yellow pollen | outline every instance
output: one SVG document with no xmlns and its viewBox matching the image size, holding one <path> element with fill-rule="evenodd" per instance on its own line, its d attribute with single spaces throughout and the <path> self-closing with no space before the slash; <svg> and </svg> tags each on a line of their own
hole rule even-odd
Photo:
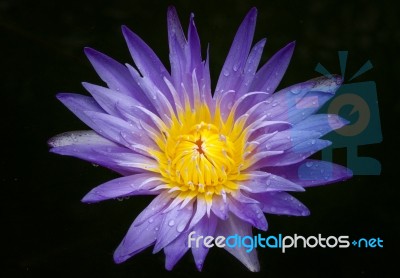
<svg viewBox="0 0 400 278">
<path fill-rule="evenodd" d="M 243 128 L 244 122 L 235 122 L 232 112 L 224 122 L 221 118 L 219 107 L 212 116 L 206 104 L 199 104 L 194 110 L 187 103 L 185 109 L 178 111 L 176 115 L 172 115 L 170 125 L 160 129 L 160 133 L 155 140 L 161 150 L 150 152 L 157 160 L 159 164 L 159 170 L 168 188 L 172 191 L 180 191 L 179 196 L 183 198 L 203 197 L 210 204 L 214 195 L 222 195 L 225 199 L 225 194 L 230 193 L 239 189 L 238 181 L 245 180 L 247 175 L 241 173 L 245 164 L 245 153 L 250 150 L 245 143 L 247 139 L 245 130 Z"/>
</svg>

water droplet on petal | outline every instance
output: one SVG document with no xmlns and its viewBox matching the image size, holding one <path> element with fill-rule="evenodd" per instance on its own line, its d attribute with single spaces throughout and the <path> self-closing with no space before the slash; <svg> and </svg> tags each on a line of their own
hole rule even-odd
<svg viewBox="0 0 400 278">
<path fill-rule="evenodd" d="M 170 220 L 168 223 L 169 226 L 171 227 L 175 225 L 175 221 L 174 220 Z"/>
<path fill-rule="evenodd" d="M 229 71 L 225 70 L 223 73 L 224 76 L 227 77 L 229 76 Z"/>
<path fill-rule="evenodd" d="M 233 70 L 236 72 L 238 69 L 238 65 L 236 63 L 233 67 Z"/>
<path fill-rule="evenodd" d="M 150 218 L 148 221 L 149 223 L 153 223 L 154 219 Z"/>
<path fill-rule="evenodd" d="M 307 163 L 306 161 L 306 166 L 309 167 L 313 166 L 313 162 L 309 161 Z"/>
<path fill-rule="evenodd" d="M 184 224 L 179 224 L 177 227 L 177 232 L 181 233 L 185 228 L 186 225 Z"/>
</svg>

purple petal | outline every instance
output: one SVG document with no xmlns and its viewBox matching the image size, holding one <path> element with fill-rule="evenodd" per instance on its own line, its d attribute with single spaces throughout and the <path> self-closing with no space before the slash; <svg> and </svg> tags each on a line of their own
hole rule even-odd
<svg viewBox="0 0 400 278">
<path fill-rule="evenodd" d="M 229 197 L 229 210 L 238 217 L 243 220 L 251 224 L 258 229 L 266 231 L 268 229 L 268 225 L 265 217 L 258 203 L 245 203 L 243 200 L 244 196 L 239 198 L 236 195 L 235 198 Z M 249 199 L 251 198 L 246 198 Z"/>
<path fill-rule="evenodd" d="M 272 56 L 269 60 L 257 73 L 254 78 L 250 91 L 262 91 L 271 93 L 275 91 L 283 77 L 285 73 L 291 59 L 295 46 L 295 42 L 291 42 Z M 256 98 L 254 103 L 256 103 L 260 100 Z"/>
<path fill-rule="evenodd" d="M 283 131 L 288 129 L 292 127 L 293 126 L 289 123 L 284 121 L 265 121 L 261 127 L 251 131 L 249 138 L 249 141 L 263 142 L 264 141 L 273 136 L 274 136 L 274 133 Z M 254 120 L 253 120 L 251 116 L 247 121 L 252 122 L 258 119 L 254 117 Z"/>
<path fill-rule="evenodd" d="M 252 78 L 242 84 L 248 83 L 246 87 L 248 91 L 256 91 L 265 92 L 271 94 L 275 91 L 281 80 L 288 66 L 294 49 L 295 43 L 293 42 L 283 48 L 274 55 L 256 74 L 252 70 Z M 242 114 L 248 109 L 252 107 L 258 103 L 268 98 L 264 95 L 255 95 L 250 98 L 246 101 L 246 106 L 239 110 L 239 113 Z"/>
<path fill-rule="evenodd" d="M 122 174 L 125 175 L 152 170 L 154 171 L 159 167 L 155 160 L 149 158 L 141 155 L 132 153 L 130 150 L 120 146 L 106 144 L 102 145 L 92 144 L 91 145 L 85 144 L 72 144 L 74 145 L 69 145 L 51 148 L 49 152 L 76 157 L 90 162 L 99 165 L 103 166 Z"/>
<path fill-rule="evenodd" d="M 162 214 L 158 214 L 144 222 L 140 225 L 136 225 L 136 219 L 130 227 L 126 235 L 120 244 L 117 248 L 114 253 L 114 261 L 117 263 L 121 263 L 153 244 L 156 240 L 158 236 L 161 223 L 162 223 L 163 216 Z"/>
<path fill-rule="evenodd" d="M 266 42 L 265 38 L 254 45 L 252 49 L 246 62 L 246 65 L 243 71 L 241 83 L 239 89 L 237 89 L 237 96 L 241 96 L 249 92 L 260 91 L 258 90 L 251 90 L 250 87 L 255 77 L 256 71 L 258 67 L 262 54 Z M 267 95 L 253 95 L 245 100 L 242 105 L 238 109 L 236 116 L 237 118 L 248 111 L 252 107 L 257 103 L 256 99 L 265 99 Z"/>
<path fill-rule="evenodd" d="M 170 54 L 171 74 L 174 81 L 175 88 L 181 93 L 181 84 L 183 84 L 187 89 L 190 100 L 193 101 L 191 90 L 192 89 L 187 87 L 191 83 L 189 79 L 191 72 L 188 63 L 186 53 L 185 53 L 187 45 L 186 39 L 181 26 L 175 7 L 169 7 L 167 14 L 168 30 L 168 35 Z M 183 98 L 180 99 L 183 101 Z"/>
<path fill-rule="evenodd" d="M 129 176 L 118 178 L 105 183 L 92 189 L 82 200 L 81 202 L 92 203 L 114 198 L 131 196 L 140 195 L 155 195 L 160 193 L 151 189 L 163 183 L 161 179 L 159 174 L 149 173 L 142 173 Z"/>
<path fill-rule="evenodd" d="M 245 236 L 252 236 L 252 226 L 234 215 L 230 214 L 228 219 L 225 221 L 219 221 L 217 227 L 216 236 L 223 236 L 226 238 L 233 235 L 237 234 L 243 238 Z M 227 251 L 235 257 L 247 267 L 250 271 L 254 272 L 258 272 L 260 269 L 256 248 L 247 253 L 245 248 L 241 248 L 237 246 L 235 248 L 231 248 L 225 245 L 225 250 Z"/>
<path fill-rule="evenodd" d="M 133 79 L 127 68 L 113 59 L 109 57 L 102 53 L 90 48 L 85 48 L 85 53 L 96 71 L 101 78 L 107 85 L 112 90 L 120 92 L 125 95 L 132 97 L 136 100 L 143 104 L 146 108 L 151 110 L 153 108 L 149 104 L 149 100 L 143 93 L 141 89 Z"/>
<path fill-rule="evenodd" d="M 295 183 L 290 180 L 284 178 L 279 175 L 275 175 L 267 172 L 255 171 L 249 173 L 249 179 L 244 181 L 240 181 L 241 189 L 253 193 L 257 193 L 273 191 L 304 191 L 303 187 Z"/>
<path fill-rule="evenodd" d="M 111 141 L 99 135 L 92 130 L 84 131 L 78 131 L 66 132 L 55 136 L 51 138 L 48 142 L 49 146 L 54 147 L 61 147 L 71 145 L 82 145 L 80 144 L 89 145 L 98 145 L 119 146 Z"/>
<path fill-rule="evenodd" d="M 196 225 L 199 221 L 203 218 L 207 211 L 207 205 L 205 199 L 203 198 L 198 197 L 196 200 L 195 207 L 196 205 L 196 210 L 190 223 L 189 228 L 189 229 Z"/>
<path fill-rule="evenodd" d="M 176 264 L 185 254 L 189 249 L 187 242 L 189 233 L 188 231 L 181 233 L 175 240 L 168 245 L 164 247 L 164 252 L 166 257 L 165 262 L 165 268 L 168 270 L 172 270 L 173 268 Z"/>
<path fill-rule="evenodd" d="M 108 139 L 132 149 L 136 151 L 135 145 L 144 145 L 152 148 L 156 148 L 155 142 L 146 135 L 137 125 L 131 124 L 121 119 L 104 113 L 92 112 L 88 111 L 86 113 L 91 120 L 96 124 L 95 131 Z"/>
<path fill-rule="evenodd" d="M 248 13 L 243 21 L 240 26 L 236 34 L 225 62 L 218 80 L 215 93 L 215 97 L 218 97 L 220 93 L 224 91 L 233 90 L 237 90 L 237 82 L 240 78 L 241 73 L 245 67 L 247 58 L 248 57 L 252 42 L 256 23 L 257 12 L 256 8 L 252 8 Z"/>
<path fill-rule="evenodd" d="M 207 104 L 212 114 L 213 113 L 214 113 L 215 106 L 215 102 L 212 98 L 211 87 L 211 81 L 209 65 L 209 52 L 207 48 L 207 56 L 205 62 L 203 62 L 203 78 L 199 78 L 200 80 L 200 87 L 202 88 L 204 96 L 203 97 L 204 102 Z"/>
<path fill-rule="evenodd" d="M 272 214 L 290 215 L 297 216 L 308 216 L 310 213 L 307 207 L 306 207 L 299 201 L 286 192 L 268 192 L 264 193 L 256 194 L 251 194 L 251 197 L 259 201 L 262 206 L 262 211 Z"/>
<path fill-rule="evenodd" d="M 168 88 L 164 81 L 164 77 L 171 81 L 171 76 L 152 49 L 138 36 L 130 30 L 125 26 L 123 26 L 122 31 L 128 46 L 130 52 L 135 63 L 142 75 L 150 79 L 158 87 L 160 91 L 165 93 L 165 95 L 170 102 L 172 102 L 172 97 L 169 92 Z"/>
<path fill-rule="evenodd" d="M 273 173 L 277 175 L 284 176 L 288 179 L 302 186 L 307 187 L 328 184 L 333 183 L 339 181 L 343 181 L 352 177 L 352 171 L 349 169 L 340 165 L 325 161 L 313 160 L 309 159 L 299 163 L 282 167 L 271 167 L 264 169 L 267 171 Z"/>
<path fill-rule="evenodd" d="M 287 150 L 283 153 L 268 157 L 260 160 L 250 167 L 253 169 L 260 169 L 265 167 L 276 166 L 284 166 L 298 163 L 298 162 L 302 161 L 318 151 L 331 145 L 330 141 L 318 139 L 311 139 L 297 145 Z"/>
<path fill-rule="evenodd" d="M 325 114 L 318 114 L 310 116 L 306 119 L 300 122 L 293 127 L 294 130 L 310 130 L 319 132 L 322 136 L 332 131 L 340 128 L 348 124 L 350 122 L 337 115 Z"/>
<path fill-rule="evenodd" d="M 105 112 L 92 97 L 85 96 L 77 94 L 69 93 L 57 93 L 57 98 L 73 113 L 82 121 L 91 128 L 95 129 L 96 125 L 85 113 L 84 111 L 92 111 L 101 113 Z"/>
<path fill-rule="evenodd" d="M 120 111 L 119 107 L 131 107 L 142 106 L 137 100 L 131 97 L 103 87 L 96 85 L 88 83 L 82 83 L 85 88 L 94 98 L 101 107 L 109 114 L 113 116 L 119 117 L 123 116 Z M 141 110 L 137 109 L 136 110 L 130 109 L 132 114 L 138 119 L 144 118 L 145 114 Z"/>
<path fill-rule="evenodd" d="M 226 197 L 224 198 L 221 196 L 215 195 L 213 198 L 211 209 L 214 214 L 219 218 L 223 220 L 226 220 L 228 217 L 229 209 Z"/>
<path fill-rule="evenodd" d="M 202 62 L 200 40 L 194 20 L 194 14 L 191 14 L 190 19 L 188 31 L 188 52 L 187 56 L 191 59 L 190 68 L 193 69 L 197 68 Z"/>
<path fill-rule="evenodd" d="M 208 216 L 203 217 L 193 229 L 193 230 L 197 236 L 204 236 L 202 237 L 210 236 L 214 236 L 218 222 L 218 220 L 215 216 L 211 214 L 209 218 Z M 199 247 L 193 246 L 191 248 L 194 259 L 198 270 L 201 271 L 204 264 L 204 262 L 209 250 L 209 248 L 205 247 L 203 243 L 204 238 L 199 241 Z"/>
<path fill-rule="evenodd" d="M 301 84 L 295 85 L 280 91 L 273 95 L 275 97 L 269 101 L 271 101 L 270 111 L 269 112 L 274 120 L 283 120 L 288 121 L 293 124 L 296 124 L 305 119 L 310 115 L 319 110 L 328 100 L 332 98 L 342 82 L 342 78 L 339 76 L 334 76 L 330 78 L 320 77 Z"/>
<path fill-rule="evenodd" d="M 342 81 L 341 77 L 337 76 L 333 76 L 330 78 L 320 77 L 298 84 L 289 87 L 272 94 L 263 104 L 260 108 L 258 115 L 254 115 L 258 118 L 266 115 L 266 120 L 276 120 L 287 121 L 294 125 L 305 119 L 310 115 L 314 114 L 324 103 L 334 96 Z"/>
<path fill-rule="evenodd" d="M 273 136 L 269 138 L 265 141 L 257 141 L 261 144 L 257 147 L 257 151 L 275 151 L 286 150 L 292 148 L 301 143 L 305 141 L 319 138 L 322 135 L 318 132 L 312 131 L 313 130 L 308 131 L 289 129 L 290 130 L 285 130 L 277 133 Z"/>
<path fill-rule="evenodd" d="M 159 195 L 155 197 L 149 205 L 139 214 L 135 220 L 135 225 L 140 225 L 144 222 L 148 220 L 150 218 L 159 213 L 162 213 L 165 208 L 171 203 L 171 200 L 176 196 L 165 191 L 164 191 L 159 194 Z"/>
<path fill-rule="evenodd" d="M 172 209 L 168 212 L 164 213 L 163 221 L 162 222 L 160 228 L 159 236 L 158 236 L 156 244 L 152 253 L 156 253 L 169 244 L 174 240 L 183 232 L 184 232 L 187 227 L 189 222 L 192 217 L 193 213 L 193 201 L 181 209 L 177 206 Z"/>
<path fill-rule="evenodd" d="M 160 90 L 152 80 L 147 77 L 137 77 L 136 79 L 139 84 L 146 95 L 147 95 L 158 114 L 164 121 L 168 121 L 173 113 L 174 113 L 175 103 L 173 100 L 172 102 L 165 96 L 165 92 L 160 91 Z M 136 71 L 133 67 L 128 65 L 128 68 L 134 75 Z M 148 110 L 152 113 L 154 112 Z"/>
</svg>

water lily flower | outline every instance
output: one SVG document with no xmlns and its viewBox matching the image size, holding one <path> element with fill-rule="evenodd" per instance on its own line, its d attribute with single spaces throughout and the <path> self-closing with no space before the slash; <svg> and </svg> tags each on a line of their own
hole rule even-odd
<svg viewBox="0 0 400 278">
<path fill-rule="evenodd" d="M 347 168 L 328 162 L 310 159 L 311 155 L 330 145 L 322 136 L 345 125 L 347 121 L 336 115 L 317 114 L 320 107 L 333 96 L 343 80 L 338 76 L 317 78 L 276 91 L 290 61 L 295 44 L 291 42 L 273 55 L 265 65 L 258 67 L 265 43 L 265 38 L 252 46 L 257 10 L 251 9 L 239 27 L 213 92 L 211 86 L 208 57 L 203 61 L 199 37 L 191 14 L 187 36 L 183 32 L 175 9 L 170 7 L 167 14 L 171 70 L 168 71 L 150 47 L 137 35 L 123 25 L 122 31 L 135 65 L 122 64 L 91 48 L 84 49 L 87 57 L 106 86 L 82 83 L 91 96 L 69 93 L 59 93 L 57 98 L 92 130 L 74 131 L 56 136 L 48 141 L 53 153 L 77 157 L 118 172 L 123 176 L 107 182 L 91 190 L 81 201 L 88 203 L 140 195 L 155 195 L 154 199 L 136 218 L 114 254 L 114 262 L 121 263 L 150 246 L 154 245 L 154 252 L 164 251 L 166 258 L 165 268 L 172 269 L 187 251 L 191 251 L 197 268 L 201 271 L 209 249 L 202 244 L 199 248 L 189 248 L 187 241 L 189 233 L 206 236 L 252 235 L 252 227 L 265 231 L 269 228 L 264 213 L 301 216 L 309 216 L 309 210 L 286 191 L 304 191 L 306 187 L 331 183 L 349 178 L 352 174 Z M 260 271 L 256 250 L 247 253 L 244 248 L 225 248 L 251 271 Z"/>
</svg>

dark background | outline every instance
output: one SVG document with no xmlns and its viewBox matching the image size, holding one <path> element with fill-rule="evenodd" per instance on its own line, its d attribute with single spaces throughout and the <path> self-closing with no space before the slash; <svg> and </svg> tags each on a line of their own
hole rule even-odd
<svg viewBox="0 0 400 278">
<path fill-rule="evenodd" d="M 9 0 L 0 2 L 1 108 L 2 117 L 1 194 L 1 277 L 36 277 L 51 274 L 55 277 L 197 277 L 208 275 L 234 277 L 390 277 L 394 266 L 390 261 L 399 256 L 395 250 L 399 247 L 398 182 L 395 178 L 398 166 L 396 161 L 399 138 L 397 134 L 400 106 L 398 89 L 394 87 L 398 80 L 399 51 L 400 41 L 398 10 L 394 1 L 299 1 L 217 1 L 136 1 L 35 1 Z M 152 198 L 136 197 L 126 201 L 108 201 L 94 205 L 81 204 L 80 199 L 92 188 L 118 175 L 80 160 L 49 154 L 46 142 L 51 136 L 67 131 L 87 128 L 54 98 L 57 92 L 76 92 L 86 94 L 80 84 L 81 80 L 101 84 L 82 51 L 84 46 L 91 46 L 123 62 L 132 62 L 119 28 L 125 23 L 146 41 L 168 66 L 166 20 L 166 8 L 171 4 L 175 5 L 186 30 L 190 12 L 194 12 L 204 51 L 207 43 L 211 46 L 211 69 L 214 85 L 237 28 L 249 8 L 256 5 L 259 11 L 255 39 L 268 38 L 263 60 L 292 40 L 298 41 L 295 52 L 281 87 L 318 76 L 313 70 L 318 61 L 333 72 L 339 72 L 337 50 L 349 50 L 348 73 L 353 73 L 369 58 L 375 67 L 356 81 L 375 80 L 377 85 L 384 142 L 380 144 L 360 147 L 360 154 L 381 160 L 382 176 L 357 176 L 346 182 L 319 188 L 312 188 L 296 196 L 310 208 L 311 216 L 305 218 L 269 216 L 270 234 L 333 235 L 348 235 L 353 238 L 366 237 L 381 237 L 384 241 L 384 249 L 291 249 L 285 254 L 273 249 L 258 249 L 262 272 L 254 275 L 224 250 L 211 249 L 202 273 L 197 273 L 191 254 L 186 255 L 171 272 L 164 270 L 164 254 L 151 255 L 151 248 L 120 265 L 113 264 L 112 254 L 135 217 Z M 339 163 L 344 163 L 345 149 L 336 151 Z"/>
</svg>

